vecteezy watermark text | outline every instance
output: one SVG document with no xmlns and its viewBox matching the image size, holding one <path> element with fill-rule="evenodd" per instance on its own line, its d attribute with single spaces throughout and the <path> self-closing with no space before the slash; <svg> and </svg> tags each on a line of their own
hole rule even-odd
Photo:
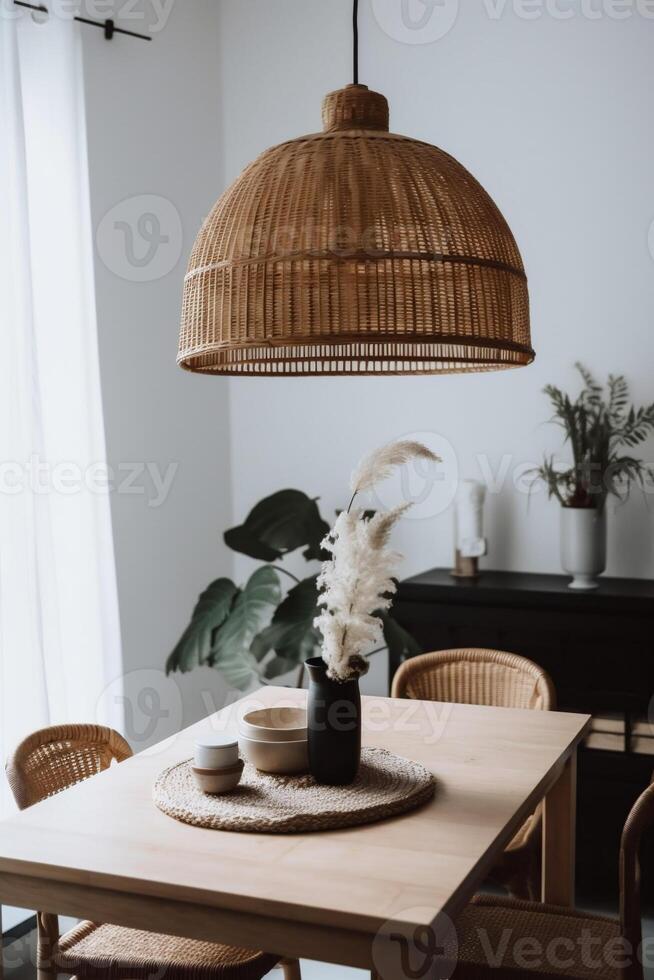
<svg viewBox="0 0 654 980">
<path fill-rule="evenodd" d="M 500 20 L 508 10 L 521 20 L 536 20 L 546 17 L 561 21 L 570 20 L 576 17 L 593 21 L 603 19 L 621 21 L 637 16 L 647 19 L 654 19 L 654 0 L 482 0 L 485 10 L 491 20 Z"/>
<path fill-rule="evenodd" d="M 102 462 L 92 462 L 85 466 L 73 461 L 52 461 L 43 459 L 39 454 L 32 454 L 26 461 L 8 460 L 0 461 L 0 493 L 11 497 L 28 491 L 36 495 L 60 494 L 70 496 L 83 492 L 100 495 L 111 493 L 145 496 L 149 507 L 160 507 L 169 496 L 179 465 L 178 461 L 172 461 L 163 466 L 154 461 L 120 462 L 115 466 Z"/>
<path fill-rule="evenodd" d="M 141 30 L 151 34 L 157 34 L 166 27 L 175 0 L 96 0 L 58 0 L 48 0 L 47 11 L 32 11 L 33 19 L 38 23 L 44 22 L 51 18 L 70 20 L 80 15 L 101 22 L 111 19 L 121 26 L 133 29 L 138 25 Z M 26 15 L 26 11 L 15 5 L 14 0 L 0 0 L 0 19 L 14 20 Z"/>
<path fill-rule="evenodd" d="M 476 0 L 478 6 L 490 21 L 497 22 L 510 15 L 524 21 L 535 21 L 546 18 L 558 21 L 568 21 L 578 19 L 594 22 L 600 20 L 624 21 L 634 17 L 650 20 L 654 20 L 654 0 Z M 372 8 L 375 19 L 383 31 L 394 40 L 404 44 L 415 45 L 431 44 L 447 36 L 457 23 L 460 5 L 459 0 L 372 0 Z M 467 13 L 475 5 L 466 1 Z"/>
<path fill-rule="evenodd" d="M 445 512 L 455 498 L 460 480 L 460 467 L 457 454 L 451 441 L 439 432 L 419 430 L 403 433 L 399 438 L 423 443 L 439 457 L 439 462 L 416 460 L 398 468 L 391 478 L 378 486 L 369 496 L 371 509 L 387 509 L 396 505 L 399 500 L 412 505 L 403 518 L 407 520 L 418 521 L 432 518 Z M 472 458 L 469 476 L 484 482 L 488 496 L 497 496 L 509 489 L 528 498 L 548 491 L 548 483 L 539 475 L 540 459 L 521 459 L 509 453 L 496 457 L 477 452 Z M 620 497 L 624 487 L 619 467 L 592 462 L 579 466 L 576 477 L 590 495 L 598 498 L 608 493 Z M 654 494 L 654 465 L 645 459 L 647 464 L 639 490 L 648 497 Z M 569 459 L 555 457 L 553 463 L 557 471 L 573 473 Z"/>
</svg>

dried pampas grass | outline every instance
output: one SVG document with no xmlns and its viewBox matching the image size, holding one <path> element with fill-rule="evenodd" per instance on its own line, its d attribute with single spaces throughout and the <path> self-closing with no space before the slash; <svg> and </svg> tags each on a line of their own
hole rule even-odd
<svg viewBox="0 0 654 980">
<path fill-rule="evenodd" d="M 438 457 L 419 442 L 401 441 L 384 447 L 363 460 L 352 474 L 351 485 L 353 496 L 348 510 L 340 513 L 333 528 L 321 544 L 332 557 L 323 564 L 318 580 L 320 613 L 315 622 L 323 637 L 322 656 L 327 665 L 328 676 L 333 680 L 346 681 L 364 674 L 369 666 L 365 656 L 373 645 L 378 646 L 383 640 L 382 622 L 375 612 L 389 608 L 396 589 L 393 573 L 401 556 L 388 548 L 392 528 L 411 505 L 404 503 L 390 511 L 377 513 L 370 519 L 365 518 L 363 510 L 351 508 L 356 494 L 367 489 L 391 475 L 393 468 L 416 458 L 438 461 Z"/>
<path fill-rule="evenodd" d="M 363 459 L 352 473 L 350 483 L 350 488 L 354 494 L 373 488 L 377 484 L 391 476 L 394 468 L 405 464 L 413 459 L 420 458 L 436 462 L 441 461 L 439 457 L 421 443 L 415 441 L 403 440 L 382 447 Z"/>
</svg>

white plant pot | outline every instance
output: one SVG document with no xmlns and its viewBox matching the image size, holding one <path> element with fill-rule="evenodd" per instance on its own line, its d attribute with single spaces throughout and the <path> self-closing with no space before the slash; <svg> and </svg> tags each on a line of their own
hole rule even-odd
<svg viewBox="0 0 654 980">
<path fill-rule="evenodd" d="M 561 507 L 560 531 L 561 561 L 564 571 L 573 576 L 569 588 L 583 590 L 594 589 L 598 587 L 597 577 L 606 569 L 606 508 L 599 511 L 594 508 Z"/>
</svg>

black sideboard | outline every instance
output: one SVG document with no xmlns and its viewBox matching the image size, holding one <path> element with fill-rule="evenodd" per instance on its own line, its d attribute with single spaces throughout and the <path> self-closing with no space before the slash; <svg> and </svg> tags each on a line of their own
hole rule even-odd
<svg viewBox="0 0 654 980">
<path fill-rule="evenodd" d="M 611 896 L 616 894 L 618 845 L 622 824 L 633 801 L 649 782 L 654 768 L 654 713 L 650 725 L 650 701 L 654 695 L 654 581 L 602 578 L 598 589 L 588 592 L 569 590 L 567 576 L 485 571 L 475 580 L 455 579 L 447 569 L 434 569 L 400 582 L 393 609 L 394 616 L 416 639 L 425 651 L 472 646 L 505 650 L 526 656 L 547 670 L 556 688 L 559 709 L 592 713 L 594 730 L 579 758 L 577 868 L 580 895 Z M 654 897 L 654 840 L 645 847 L 644 883 L 650 902 Z M 391 657 L 389 682 L 400 663 Z"/>
</svg>

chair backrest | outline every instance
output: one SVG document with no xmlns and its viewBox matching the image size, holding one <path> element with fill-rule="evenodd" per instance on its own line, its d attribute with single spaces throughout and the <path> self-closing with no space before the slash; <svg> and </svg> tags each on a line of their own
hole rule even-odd
<svg viewBox="0 0 654 980">
<path fill-rule="evenodd" d="M 633 951 L 631 958 L 631 967 L 622 972 L 628 977 L 642 978 L 642 966 L 637 960 L 636 953 L 639 949 L 642 938 L 640 890 L 640 868 L 639 853 L 643 834 L 654 825 L 654 781 L 640 796 L 632 807 L 625 823 L 621 839 L 619 859 L 620 909 L 620 920 L 622 936 L 627 940 Z"/>
<path fill-rule="evenodd" d="M 39 730 L 28 736 L 22 741 L 7 761 L 6 770 L 8 780 L 18 807 L 24 809 L 77 783 L 109 767 L 113 760 L 120 762 L 132 755 L 132 750 L 124 738 L 111 728 L 89 724 L 73 724 L 49 727 Z"/>
<path fill-rule="evenodd" d="M 392 687 L 392 696 L 428 700 L 505 707 L 550 710 L 555 707 L 555 691 L 549 676 L 542 668 L 525 658 L 511 653 L 481 648 L 468 648 L 438 651 L 414 657 L 404 662 L 395 675 Z"/>
</svg>

